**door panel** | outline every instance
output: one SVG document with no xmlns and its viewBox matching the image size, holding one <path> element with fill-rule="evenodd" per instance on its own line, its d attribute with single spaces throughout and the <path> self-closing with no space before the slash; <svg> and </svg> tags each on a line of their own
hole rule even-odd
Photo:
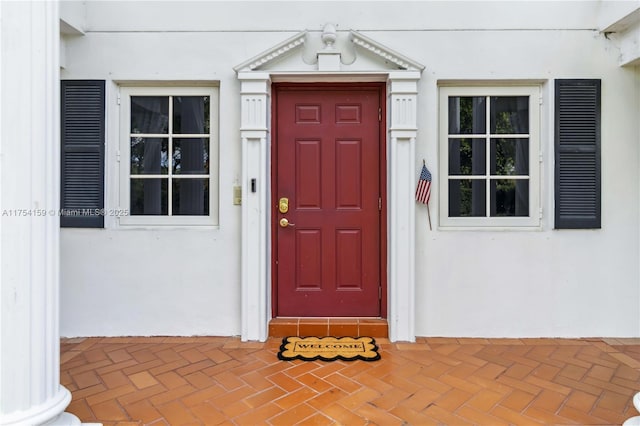
<svg viewBox="0 0 640 426">
<path fill-rule="evenodd" d="M 336 186 L 336 209 L 358 209 L 362 208 L 362 188 L 361 181 L 363 170 L 361 169 L 362 165 L 361 148 L 362 144 L 360 140 L 353 141 L 339 140 L 336 144 L 336 180 L 338 183 Z"/>
<path fill-rule="evenodd" d="M 360 229 L 342 229 L 336 231 L 336 249 L 335 253 L 336 257 L 336 288 L 339 290 L 362 290 L 362 233 Z"/>
<path fill-rule="evenodd" d="M 274 206 L 282 196 L 289 198 L 289 210 L 285 214 L 274 208 L 274 279 L 277 316 L 380 316 L 379 290 L 381 283 L 381 213 L 379 208 L 380 186 L 380 88 L 328 88 L 322 89 L 279 87 L 275 91 L 274 184 Z M 289 226 L 279 225 L 282 218 L 288 219 Z"/>
<path fill-rule="evenodd" d="M 312 290 L 322 290 L 322 261 L 321 257 L 322 249 L 321 229 L 304 229 L 302 230 L 295 230 L 296 241 L 295 251 L 293 253 L 296 267 L 295 280 L 295 287 L 297 291 Z"/>
<path fill-rule="evenodd" d="M 321 209 L 321 203 L 322 170 L 321 149 L 321 139 L 315 140 L 296 140 L 296 153 L 294 166 L 296 171 L 296 177 L 295 188 L 297 188 L 295 200 L 297 209 Z M 301 164 L 305 167 L 296 167 L 297 164 Z"/>
</svg>

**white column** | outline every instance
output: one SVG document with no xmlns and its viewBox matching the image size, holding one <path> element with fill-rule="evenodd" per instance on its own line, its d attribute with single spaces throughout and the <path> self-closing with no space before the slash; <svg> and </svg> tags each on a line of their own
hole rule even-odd
<svg viewBox="0 0 640 426">
<path fill-rule="evenodd" d="M 390 72 L 388 82 L 390 118 L 389 135 L 389 243 L 388 284 L 389 292 L 388 313 L 389 335 L 391 341 L 415 341 L 415 186 L 417 182 L 415 170 L 415 147 L 417 132 L 417 84 L 420 77 L 419 71 Z"/>
<path fill-rule="evenodd" d="M 81 424 L 75 416 L 63 413 L 71 399 L 71 393 L 59 384 L 59 220 L 56 211 L 59 206 L 59 25 L 58 2 L 37 2 L 0 2 L 0 289 L 0 424 L 38 425 L 46 423 L 60 425 Z"/>
<path fill-rule="evenodd" d="M 239 72 L 238 77 L 241 82 L 241 122 L 242 162 L 242 297 L 242 331 L 241 340 L 246 341 L 253 340 L 264 341 L 268 338 L 269 300 L 269 282 L 268 277 L 270 268 L 269 233 L 269 213 L 268 202 L 270 189 L 269 176 L 269 125 L 270 77 L 268 73 L 252 72 Z"/>
</svg>

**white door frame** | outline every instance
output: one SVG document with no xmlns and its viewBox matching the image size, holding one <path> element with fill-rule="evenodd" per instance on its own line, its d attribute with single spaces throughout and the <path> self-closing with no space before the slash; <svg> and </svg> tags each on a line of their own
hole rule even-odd
<svg viewBox="0 0 640 426">
<path fill-rule="evenodd" d="M 291 55 L 297 50 L 301 50 L 311 34 L 304 31 L 234 68 L 240 81 L 242 164 L 242 249 L 241 253 L 242 283 L 241 311 L 242 319 L 242 341 L 266 341 L 271 310 L 271 231 L 270 203 L 271 86 L 272 82 L 357 82 L 386 81 L 387 89 L 387 233 L 387 276 L 389 337 L 391 341 L 415 341 L 415 204 L 414 193 L 416 181 L 415 148 L 417 133 L 417 107 L 418 83 L 424 66 L 354 31 L 341 38 L 327 26 L 321 37 L 326 46 L 318 54 L 317 70 L 309 70 L 301 55 Z M 358 57 L 346 67 L 341 61 L 342 47 L 349 43 L 356 47 L 356 52 L 369 58 L 366 69 L 354 70 Z M 269 69 L 277 57 L 280 68 Z M 282 57 L 291 59 L 284 70 Z M 395 69 L 388 69 L 391 62 Z"/>
</svg>

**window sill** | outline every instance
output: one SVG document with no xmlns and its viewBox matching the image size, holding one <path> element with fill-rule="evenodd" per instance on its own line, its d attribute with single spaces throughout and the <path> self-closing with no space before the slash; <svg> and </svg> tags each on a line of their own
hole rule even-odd
<svg viewBox="0 0 640 426">
<path fill-rule="evenodd" d="M 509 227 L 505 226 L 450 226 L 438 226 L 436 230 L 445 232 L 452 231 L 456 231 L 491 232 L 530 232 L 543 231 L 543 227 L 541 225 L 537 226 L 513 226 Z"/>
<path fill-rule="evenodd" d="M 117 228 L 124 229 L 166 229 L 187 228 L 191 229 L 218 228 L 218 225 L 213 217 L 187 216 L 176 217 L 142 216 L 124 216 L 119 218 Z"/>
</svg>

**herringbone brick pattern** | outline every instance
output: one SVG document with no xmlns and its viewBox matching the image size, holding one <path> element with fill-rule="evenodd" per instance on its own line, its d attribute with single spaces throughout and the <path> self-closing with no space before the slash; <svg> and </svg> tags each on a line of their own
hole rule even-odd
<svg viewBox="0 0 640 426">
<path fill-rule="evenodd" d="M 451 425 L 618 424 L 637 414 L 631 399 L 640 388 L 640 340 L 599 339 L 579 340 L 533 339 L 442 339 L 420 338 L 416 344 L 392 343 L 380 338 L 382 360 L 374 362 L 283 362 L 275 358 L 281 339 L 271 339 L 265 343 L 242 343 L 236 338 L 181 338 L 100 338 L 62 339 L 61 381 L 74 395 L 68 410 L 85 422 L 98 421 L 108 425 L 336 425 Z"/>
</svg>

